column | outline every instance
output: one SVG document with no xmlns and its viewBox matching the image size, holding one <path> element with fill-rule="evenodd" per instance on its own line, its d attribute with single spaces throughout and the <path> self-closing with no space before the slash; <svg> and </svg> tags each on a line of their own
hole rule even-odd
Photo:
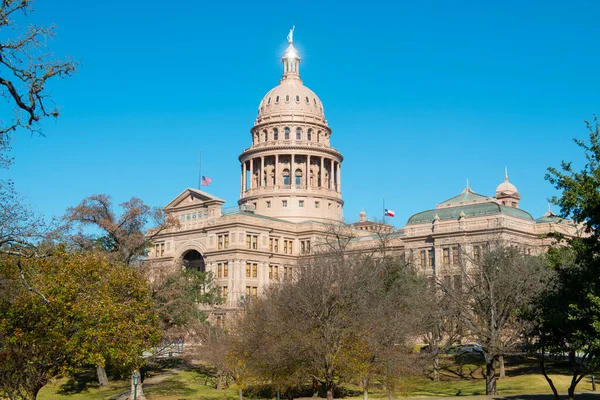
<svg viewBox="0 0 600 400">
<path fill-rule="evenodd" d="M 240 197 L 243 197 L 243 190 L 244 192 L 243 183 L 244 182 L 243 180 L 244 172 L 243 167 L 243 163 L 241 164 L 240 179 Z"/>
<path fill-rule="evenodd" d="M 235 268 L 235 260 L 231 259 L 228 260 L 228 275 L 227 279 L 228 295 L 228 303 L 231 304 L 233 303 L 234 281 L 234 276 L 233 276 Z"/>
<path fill-rule="evenodd" d="M 334 161 L 332 158 L 331 161 L 329 179 L 329 188 L 332 189 L 334 188 L 333 184 L 334 170 Z"/>
<path fill-rule="evenodd" d="M 243 186 L 243 191 L 245 191 L 248 189 L 247 186 L 247 167 L 246 162 L 245 160 L 242 164 L 242 172 L 243 178 L 242 176 Z"/>
<path fill-rule="evenodd" d="M 323 182 L 324 178 L 324 157 L 321 157 L 320 168 L 319 175 L 320 173 L 320 182 L 317 182 L 320 184 L 316 185 L 322 187 L 324 186 Z"/>
<path fill-rule="evenodd" d="M 259 175 L 259 187 L 266 186 L 264 180 L 265 180 L 264 173 L 264 156 L 261 156 L 261 169 Z"/>
<path fill-rule="evenodd" d="M 254 175 L 253 166 L 253 158 L 250 158 L 250 189 L 253 189 L 253 179 Z"/>
<path fill-rule="evenodd" d="M 338 193 L 341 193 L 341 164 L 339 161 L 337 164 L 337 177 L 336 175 L 337 181 L 337 187 Z"/>
<path fill-rule="evenodd" d="M 306 187 L 308 190 L 308 188 L 310 184 L 310 155 L 307 155 L 306 162 Z"/>
<path fill-rule="evenodd" d="M 274 170 L 275 176 L 275 186 L 277 187 L 279 184 L 279 176 L 278 178 L 279 172 L 279 161 L 278 154 L 276 154 L 275 157 L 275 166 Z"/>
<path fill-rule="evenodd" d="M 295 184 L 295 154 L 291 154 L 290 176 L 290 187 Z"/>
</svg>

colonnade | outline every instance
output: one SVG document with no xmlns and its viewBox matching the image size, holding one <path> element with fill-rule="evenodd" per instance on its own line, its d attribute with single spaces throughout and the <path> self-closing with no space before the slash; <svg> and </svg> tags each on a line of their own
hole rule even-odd
<svg viewBox="0 0 600 400">
<path fill-rule="evenodd" d="M 242 194 L 249 190 L 267 187 L 287 188 L 291 187 L 320 188 L 329 189 L 341 193 L 341 165 L 340 161 L 330 157 L 291 153 L 282 155 L 277 154 L 250 158 L 241 163 L 241 183 L 240 187 Z"/>
</svg>

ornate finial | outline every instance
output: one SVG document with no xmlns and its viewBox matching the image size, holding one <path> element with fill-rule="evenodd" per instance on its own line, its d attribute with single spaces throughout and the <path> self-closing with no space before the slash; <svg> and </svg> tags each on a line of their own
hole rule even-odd
<svg viewBox="0 0 600 400">
<path fill-rule="evenodd" d="M 505 165 L 505 181 L 508 181 L 508 175 L 507 168 Z"/>
<path fill-rule="evenodd" d="M 470 190 L 469 185 L 469 181 L 467 177 L 466 182 L 466 189 L 467 191 Z"/>
<path fill-rule="evenodd" d="M 291 44 L 293 43 L 293 35 L 295 28 L 295 26 L 293 26 L 290 30 L 288 36 L 287 34 L 287 39 L 290 45 Z"/>
</svg>

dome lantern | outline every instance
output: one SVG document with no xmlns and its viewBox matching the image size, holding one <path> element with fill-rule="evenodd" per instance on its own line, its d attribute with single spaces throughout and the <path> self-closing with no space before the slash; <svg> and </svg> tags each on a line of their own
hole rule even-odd
<svg viewBox="0 0 600 400">
<path fill-rule="evenodd" d="M 299 79 L 299 66 L 301 59 L 298 53 L 293 44 L 293 34 L 296 26 L 293 26 L 288 35 L 287 38 L 289 44 L 283 55 L 282 60 L 284 72 L 282 77 L 282 81 L 286 79 L 295 78 Z"/>
</svg>

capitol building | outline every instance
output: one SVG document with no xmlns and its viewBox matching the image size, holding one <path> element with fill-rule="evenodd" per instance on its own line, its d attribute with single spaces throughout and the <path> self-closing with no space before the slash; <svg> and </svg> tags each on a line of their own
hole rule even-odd
<svg viewBox="0 0 600 400">
<path fill-rule="evenodd" d="M 149 252 L 146 263 L 156 268 L 194 268 L 212 273 L 225 303 L 214 310 L 211 319 L 219 325 L 229 310 L 235 310 L 248 297 L 259 295 L 269 284 L 291 277 L 299 259 L 316 251 L 332 227 L 343 226 L 350 238 L 350 247 L 356 249 L 377 249 L 384 234 L 387 248 L 405 257 L 425 274 L 448 280 L 458 279 L 460 258 L 465 255 L 476 260 L 488 242 L 498 240 L 522 248 L 527 255 L 542 252 L 552 241 L 544 236 L 552 231 L 575 236 L 577 227 L 570 221 L 561 218 L 550 211 L 538 218 L 519 208 L 520 194 L 506 174 L 493 195 L 478 194 L 467 185 L 455 195 L 411 216 L 403 228 L 397 229 L 390 225 L 369 221 L 363 211 L 356 223 L 343 225 L 342 171 L 343 155 L 333 147 L 335 137 L 325 116 L 323 105 L 317 95 L 302 82 L 300 72 L 301 57 L 294 46 L 290 31 L 289 44 L 282 57 L 283 73 L 278 85 L 269 91 L 260 102 L 256 119 L 250 130 L 249 147 L 240 153 L 240 189 L 239 208 L 233 211 L 223 208 L 225 201 L 201 190 L 190 188 L 185 190 L 164 207 L 165 213 L 179 220 L 179 226 L 170 228 L 153 237 L 153 249 Z"/>
</svg>

